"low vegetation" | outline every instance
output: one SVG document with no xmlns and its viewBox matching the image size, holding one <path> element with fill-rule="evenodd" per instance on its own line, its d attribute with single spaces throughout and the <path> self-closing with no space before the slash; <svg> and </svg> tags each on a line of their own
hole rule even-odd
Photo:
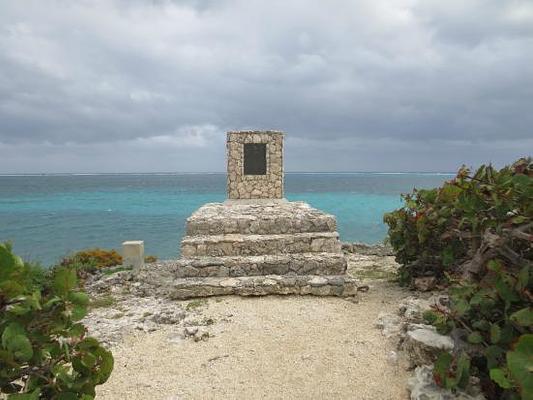
<svg viewBox="0 0 533 400">
<path fill-rule="evenodd" d="M 0 392 L 6 394 L 8 399 L 28 400 L 37 399 L 93 399 L 95 395 L 95 386 L 106 382 L 113 368 L 113 358 L 111 353 L 102 347 L 96 339 L 87 336 L 85 326 L 79 322 L 86 315 L 89 297 L 78 288 L 76 271 L 71 266 L 61 266 L 48 270 L 24 262 L 14 254 L 9 244 L 0 244 Z"/>
<path fill-rule="evenodd" d="M 144 258 L 144 262 L 147 263 L 152 263 L 157 262 L 158 258 L 157 256 L 153 255 L 146 255 Z"/>
<path fill-rule="evenodd" d="M 90 301 L 89 306 L 91 309 L 94 308 L 105 308 L 110 307 L 116 304 L 116 300 L 113 296 L 109 295 L 105 295 L 95 298 Z"/>
<path fill-rule="evenodd" d="M 462 351 L 452 354 L 443 353 L 435 365 L 435 382 L 451 389 L 468 385 L 470 375 L 478 376 L 488 399 L 533 399 L 533 268 L 533 165 L 530 159 L 520 159 L 512 165 L 497 170 L 490 166 L 482 166 L 473 173 L 465 167 L 461 168 L 456 177 L 439 188 L 427 190 L 417 190 L 404 196 L 405 206 L 384 216 L 384 221 L 388 224 L 390 242 L 396 252 L 396 259 L 401 265 L 399 276 L 400 283 L 410 285 L 419 277 L 432 277 L 443 286 L 449 286 L 450 308 L 438 308 L 426 314 L 426 319 L 444 333 L 451 333 L 471 344 Z"/>
<path fill-rule="evenodd" d="M 117 272 L 131 270 L 129 266 L 123 267 L 119 267 L 123 262 L 122 256 L 117 251 L 113 249 L 110 250 L 98 248 L 92 248 L 79 251 L 73 254 L 63 258 L 60 264 L 61 266 L 74 268 L 77 272 L 78 277 L 83 279 L 87 277 L 87 275 L 100 271 L 107 276 Z M 151 255 L 146 255 L 144 261 L 147 263 L 152 263 L 158 260 L 157 256 Z M 117 267 L 111 269 L 110 267 Z"/>
<path fill-rule="evenodd" d="M 82 277 L 89 273 L 92 273 L 103 268 L 120 265 L 122 264 L 122 256 L 114 249 L 110 250 L 96 248 L 92 249 L 81 250 L 62 259 L 60 266 L 74 268 L 78 273 L 78 275 Z"/>
<path fill-rule="evenodd" d="M 206 299 L 196 299 L 187 303 L 186 308 L 187 311 L 192 311 L 197 309 L 208 304 Z"/>
</svg>

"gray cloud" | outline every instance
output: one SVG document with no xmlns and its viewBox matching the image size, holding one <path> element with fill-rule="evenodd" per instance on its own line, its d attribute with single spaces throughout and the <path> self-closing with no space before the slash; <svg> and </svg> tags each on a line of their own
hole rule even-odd
<svg viewBox="0 0 533 400">
<path fill-rule="evenodd" d="M 501 165 L 533 150 L 533 4 L 528 1 L 391 1 L 341 1 L 332 3 L 301 1 L 141 1 L 51 2 L 10 0 L 0 3 L 0 172 L 61 171 L 199 171 L 224 169 L 224 130 L 248 128 L 273 128 L 287 131 L 287 168 L 294 170 L 454 170 L 461 163 L 474 164 L 491 161 Z"/>
</svg>

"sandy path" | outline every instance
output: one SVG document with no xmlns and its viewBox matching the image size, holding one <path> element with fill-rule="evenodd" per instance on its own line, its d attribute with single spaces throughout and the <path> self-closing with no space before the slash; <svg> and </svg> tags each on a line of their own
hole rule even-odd
<svg viewBox="0 0 533 400">
<path fill-rule="evenodd" d="M 97 391 L 99 399 L 364 399 L 372 400 L 407 399 L 405 369 L 387 362 L 387 355 L 392 347 L 374 326 L 379 311 L 393 311 L 404 294 L 395 285 L 384 282 L 375 282 L 370 291 L 360 296 L 360 302 L 356 304 L 337 298 L 297 297 L 276 297 L 250 298 L 226 297 L 211 299 L 197 311 L 199 318 L 211 318 L 216 322 L 209 327 L 212 336 L 207 341 L 195 342 L 190 339 L 178 339 L 176 326 L 167 326 L 153 333 L 140 332 L 126 338 L 123 343 L 114 348 L 115 368 L 110 380 Z"/>
</svg>

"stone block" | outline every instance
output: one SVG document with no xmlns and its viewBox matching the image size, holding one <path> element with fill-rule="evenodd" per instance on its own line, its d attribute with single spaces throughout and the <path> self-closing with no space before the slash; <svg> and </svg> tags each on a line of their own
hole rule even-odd
<svg viewBox="0 0 533 400">
<path fill-rule="evenodd" d="M 311 253 L 327 252 L 328 253 L 341 253 L 341 250 L 337 232 L 312 232 L 305 233 L 266 235 L 247 235 L 235 234 L 200 236 L 188 236 L 183 238 L 182 243 L 182 255 L 188 257 L 213 256 L 246 256 L 276 254 Z"/>
<path fill-rule="evenodd" d="M 154 288 L 160 293 L 173 299 L 185 299 L 199 297 L 205 297 L 221 295 L 258 296 L 275 295 L 290 295 L 339 296 L 343 297 L 355 295 L 355 281 L 350 277 L 325 275 L 320 277 L 320 285 L 316 287 L 317 277 L 313 275 L 299 276 L 300 282 L 296 282 L 294 277 L 283 275 L 268 275 L 266 276 L 240 277 L 230 278 L 222 277 L 188 278 L 179 279 L 172 281 L 167 281 L 165 286 Z M 330 281 L 338 282 L 341 277 L 344 285 L 340 286 L 330 284 Z"/>
<path fill-rule="evenodd" d="M 122 248 L 123 266 L 130 266 L 133 268 L 134 272 L 138 272 L 140 268 L 144 266 L 144 241 L 126 241 L 122 243 Z"/>
</svg>

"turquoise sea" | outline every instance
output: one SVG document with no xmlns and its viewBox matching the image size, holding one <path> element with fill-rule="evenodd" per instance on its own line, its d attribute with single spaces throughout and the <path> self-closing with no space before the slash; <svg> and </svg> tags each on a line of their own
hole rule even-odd
<svg viewBox="0 0 533 400">
<path fill-rule="evenodd" d="M 9 175 L 0 176 L 0 241 L 12 240 L 16 252 L 25 258 L 50 264 L 72 251 L 90 247 L 119 248 L 124 240 L 144 240 L 146 254 L 154 254 L 166 259 L 179 256 L 179 242 L 184 232 L 185 220 L 195 210 L 206 202 L 219 202 L 225 200 L 225 185 L 226 177 L 224 173 L 202 174 L 169 174 L 107 174 Z M 285 180 L 286 197 L 290 200 L 303 200 L 316 207 L 336 215 L 341 240 L 375 243 L 385 239 L 386 228 L 382 221 L 383 213 L 401 206 L 400 195 L 416 188 L 436 187 L 453 174 L 409 173 L 287 173 Z"/>
</svg>

